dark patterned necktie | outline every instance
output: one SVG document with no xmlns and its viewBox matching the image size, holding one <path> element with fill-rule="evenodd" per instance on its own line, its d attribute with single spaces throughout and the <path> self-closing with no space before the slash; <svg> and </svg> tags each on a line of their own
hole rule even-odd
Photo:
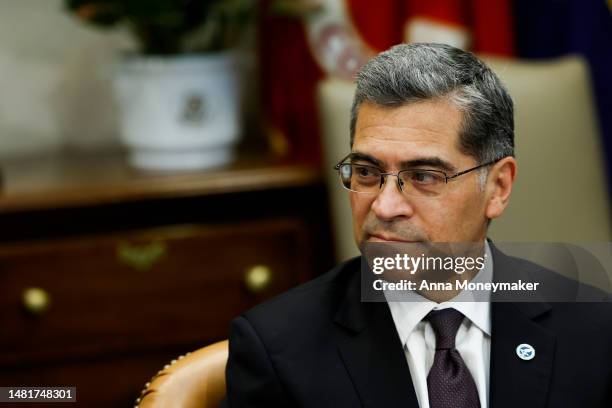
<svg viewBox="0 0 612 408">
<path fill-rule="evenodd" d="M 477 388 L 473 378 L 470 373 L 466 364 L 455 347 L 455 338 L 458 330 L 464 318 L 463 314 L 454 309 L 449 308 L 430 312 L 425 319 L 429 321 L 436 335 L 436 346 L 433 364 L 428 374 L 427 381 L 430 408 L 480 408 L 480 403 Z"/>
</svg>

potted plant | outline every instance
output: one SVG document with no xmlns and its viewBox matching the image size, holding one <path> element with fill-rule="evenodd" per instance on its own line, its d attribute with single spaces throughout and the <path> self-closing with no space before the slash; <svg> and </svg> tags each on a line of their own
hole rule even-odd
<svg viewBox="0 0 612 408">
<path fill-rule="evenodd" d="M 108 28 L 125 26 L 137 40 L 139 52 L 121 55 L 114 70 L 113 85 L 120 112 L 121 139 L 130 151 L 130 163 L 138 168 L 162 170 L 179 170 L 209 168 L 230 162 L 240 131 L 240 54 L 236 49 L 255 10 L 255 0 L 66 0 L 66 6 L 80 19 L 99 27 Z"/>
</svg>

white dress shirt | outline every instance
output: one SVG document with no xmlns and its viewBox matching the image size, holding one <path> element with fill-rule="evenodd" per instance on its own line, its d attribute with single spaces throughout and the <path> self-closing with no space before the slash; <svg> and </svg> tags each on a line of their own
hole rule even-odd
<svg viewBox="0 0 612 408">
<path fill-rule="evenodd" d="M 437 303 L 429 300 L 414 292 L 407 293 L 411 301 L 387 301 L 400 339 L 403 346 L 418 401 L 421 408 L 429 408 L 429 402 L 427 382 L 427 376 L 433 363 L 436 339 L 431 323 L 422 320 L 431 310 L 437 310 L 447 308 L 454 308 L 460 312 L 466 317 L 459 328 L 455 340 L 456 348 L 466 364 L 475 382 L 479 396 L 481 408 L 488 408 L 491 330 L 490 311 L 490 301 L 473 301 L 473 294 L 468 291 L 463 291 L 449 302 Z M 486 256 L 485 265 L 472 280 L 472 282 L 492 282 L 493 266 L 491 253 L 488 243 L 484 242 Z M 387 298 L 393 297 L 386 294 Z M 483 299 L 480 294 L 479 300 Z"/>
</svg>

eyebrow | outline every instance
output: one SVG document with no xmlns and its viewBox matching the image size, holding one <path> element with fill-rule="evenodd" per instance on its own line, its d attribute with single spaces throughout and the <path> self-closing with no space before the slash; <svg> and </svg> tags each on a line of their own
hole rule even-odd
<svg viewBox="0 0 612 408">
<path fill-rule="evenodd" d="M 431 157 L 425 157 L 403 161 L 399 164 L 402 169 L 419 168 L 432 168 L 442 170 L 451 173 L 456 172 L 456 168 L 450 163 L 438 157 L 433 156 Z M 354 152 L 349 155 L 349 159 L 354 160 L 366 161 L 379 167 L 384 168 L 386 163 L 368 154 L 360 152 Z"/>
<path fill-rule="evenodd" d="M 380 161 L 382 160 L 377 159 L 373 156 L 360 152 L 352 152 L 349 156 L 348 158 L 352 161 L 354 160 L 365 161 L 375 165 L 379 167 L 384 167 L 384 162 Z"/>
<path fill-rule="evenodd" d="M 448 172 L 452 173 L 456 172 L 456 168 L 450 163 L 438 157 L 425 157 L 417 159 L 404 161 L 400 163 L 401 169 L 410 168 L 414 168 L 425 167 L 439 169 Z"/>
</svg>

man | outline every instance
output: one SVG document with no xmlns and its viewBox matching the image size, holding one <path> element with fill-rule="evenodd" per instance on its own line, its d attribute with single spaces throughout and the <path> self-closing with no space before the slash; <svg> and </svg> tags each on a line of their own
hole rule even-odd
<svg viewBox="0 0 612 408">
<path fill-rule="evenodd" d="M 231 407 L 495 407 L 612 407 L 612 309 L 609 303 L 490 302 L 454 302 L 457 292 L 413 293 L 418 302 L 361 302 L 360 258 L 346 262 L 321 277 L 246 312 L 232 323 L 227 378 L 227 404 Z M 373 243 L 483 243 L 489 260 L 482 269 L 463 278 L 484 281 L 511 275 L 552 276 L 550 272 L 528 262 L 506 256 L 485 238 L 490 221 L 502 215 L 508 204 L 516 172 L 512 99 L 494 73 L 471 53 L 440 44 L 398 45 L 373 59 L 359 72 L 351 119 L 351 153 L 337 165 L 343 184 L 350 192 L 355 242 L 362 250 Z"/>
</svg>

